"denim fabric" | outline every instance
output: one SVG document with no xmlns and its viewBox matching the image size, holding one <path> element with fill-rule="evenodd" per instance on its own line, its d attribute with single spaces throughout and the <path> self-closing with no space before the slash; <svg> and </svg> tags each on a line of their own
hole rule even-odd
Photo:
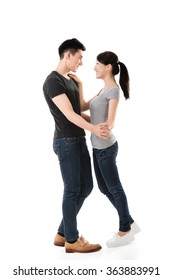
<svg viewBox="0 0 173 280">
<path fill-rule="evenodd" d="M 108 198 L 116 209 L 118 213 L 119 217 L 119 230 L 124 232 L 130 230 L 130 225 L 134 222 L 131 216 L 130 216 L 127 199 L 119 178 L 118 170 L 116 164 L 116 159 L 118 151 L 118 144 L 116 141 L 113 145 L 107 148 L 103 149 L 93 149 L 93 155 L 94 167 L 97 180 L 98 186 L 101 192 L 108 197 Z"/>
<path fill-rule="evenodd" d="M 64 189 L 62 206 L 63 218 L 59 227 L 58 230 L 59 233 L 65 236 L 66 240 L 70 242 L 77 240 L 79 233 L 77 227 L 77 215 L 85 199 L 91 192 L 93 188 L 93 183 L 91 169 L 91 165 L 89 153 L 87 148 L 86 141 L 85 137 L 72 137 L 66 138 L 54 139 L 53 146 L 54 151 L 58 157 L 62 176 L 64 184 Z"/>
</svg>

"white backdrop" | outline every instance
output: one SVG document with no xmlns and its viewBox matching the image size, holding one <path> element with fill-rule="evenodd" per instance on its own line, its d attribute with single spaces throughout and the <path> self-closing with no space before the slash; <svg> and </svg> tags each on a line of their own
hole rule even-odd
<svg viewBox="0 0 173 280">
<path fill-rule="evenodd" d="M 41 262 L 45 264 L 50 264 L 62 260 L 69 262 L 74 259 L 93 261 L 109 259 L 124 260 L 140 260 L 144 263 L 150 259 L 161 262 L 168 258 L 168 252 L 172 243 L 171 235 L 172 225 L 172 199 L 170 191 L 173 183 L 172 176 L 172 77 L 173 47 L 171 38 L 172 34 L 172 22 L 171 1 L 167 0 L 163 1 L 112 0 L 92 2 L 75 0 L 57 1 L 53 0 L 45 1 L 1 1 L 0 8 L 1 50 L 0 54 L 1 94 L 0 110 L 1 132 L 0 158 L 1 164 L 1 193 L 0 197 L 1 223 L 1 253 L 7 270 L 12 280 L 12 269 L 19 265 L 36 265 Z M 130 254 L 124 247 L 115 253 L 106 250 L 99 255 L 82 256 L 78 254 L 70 256 L 52 246 L 53 239 L 61 216 L 61 203 L 63 186 L 59 169 L 58 161 L 52 150 L 52 141 L 54 126 L 52 117 L 49 112 L 43 96 L 42 87 L 45 78 L 58 64 L 58 47 L 61 42 L 72 37 L 78 38 L 88 48 L 84 53 L 83 66 L 79 69 L 78 73 L 84 84 L 84 93 L 87 99 L 96 94 L 102 85 L 101 81 L 95 79 L 94 65 L 97 53 L 107 50 L 115 52 L 128 68 L 131 80 L 131 98 L 126 102 L 122 96 L 119 106 L 115 129 L 119 145 L 118 165 L 121 179 L 128 198 L 130 210 L 133 217 L 141 226 L 142 232 L 134 251 Z M 91 241 L 104 244 L 108 234 L 116 229 L 118 224 L 118 218 L 113 208 L 98 190 L 96 182 L 92 193 L 85 203 L 78 218 L 80 232 Z M 89 134 L 87 131 L 87 142 L 91 153 Z"/>
</svg>

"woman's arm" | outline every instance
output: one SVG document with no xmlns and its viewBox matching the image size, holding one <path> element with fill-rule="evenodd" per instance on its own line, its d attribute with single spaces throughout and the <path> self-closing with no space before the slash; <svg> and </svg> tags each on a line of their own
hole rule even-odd
<svg viewBox="0 0 173 280">
<path fill-rule="evenodd" d="M 118 102 L 120 102 L 116 99 L 110 99 L 109 102 L 108 114 L 108 118 L 106 122 L 107 125 L 110 131 L 114 126 L 114 124 L 117 110 Z"/>
<path fill-rule="evenodd" d="M 91 122 L 91 118 L 90 115 L 87 114 L 82 112 L 81 115 L 86 121 L 90 123 Z"/>
<path fill-rule="evenodd" d="M 80 104 L 82 113 L 83 112 L 88 110 L 89 109 L 89 105 L 91 100 L 87 101 L 87 103 L 84 99 L 83 92 L 83 86 L 81 81 L 77 75 L 72 73 L 69 73 L 68 76 L 72 78 L 77 82 L 79 91 L 80 99 Z"/>
<path fill-rule="evenodd" d="M 80 83 L 78 83 L 79 94 L 80 96 L 80 101 L 81 111 L 83 112 L 88 110 L 89 108 L 89 106 L 90 100 L 86 102 L 84 99 L 83 92 L 83 86 L 81 81 Z"/>
</svg>

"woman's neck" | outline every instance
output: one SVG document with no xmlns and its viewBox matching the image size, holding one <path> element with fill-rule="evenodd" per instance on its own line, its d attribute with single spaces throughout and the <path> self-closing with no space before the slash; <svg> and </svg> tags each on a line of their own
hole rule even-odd
<svg viewBox="0 0 173 280">
<path fill-rule="evenodd" d="M 102 90 L 103 91 L 104 91 L 114 86 L 118 86 L 115 79 L 114 78 L 112 79 L 109 78 L 107 79 L 102 80 L 104 81 L 104 86 Z"/>
</svg>

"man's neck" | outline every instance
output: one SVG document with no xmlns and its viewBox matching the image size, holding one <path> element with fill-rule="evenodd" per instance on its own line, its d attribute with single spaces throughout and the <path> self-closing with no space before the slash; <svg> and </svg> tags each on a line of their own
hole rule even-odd
<svg viewBox="0 0 173 280">
<path fill-rule="evenodd" d="M 68 75 L 69 71 L 69 70 L 64 64 L 60 62 L 57 66 L 55 70 L 57 72 L 61 75 L 67 79 L 70 79 Z"/>
</svg>

